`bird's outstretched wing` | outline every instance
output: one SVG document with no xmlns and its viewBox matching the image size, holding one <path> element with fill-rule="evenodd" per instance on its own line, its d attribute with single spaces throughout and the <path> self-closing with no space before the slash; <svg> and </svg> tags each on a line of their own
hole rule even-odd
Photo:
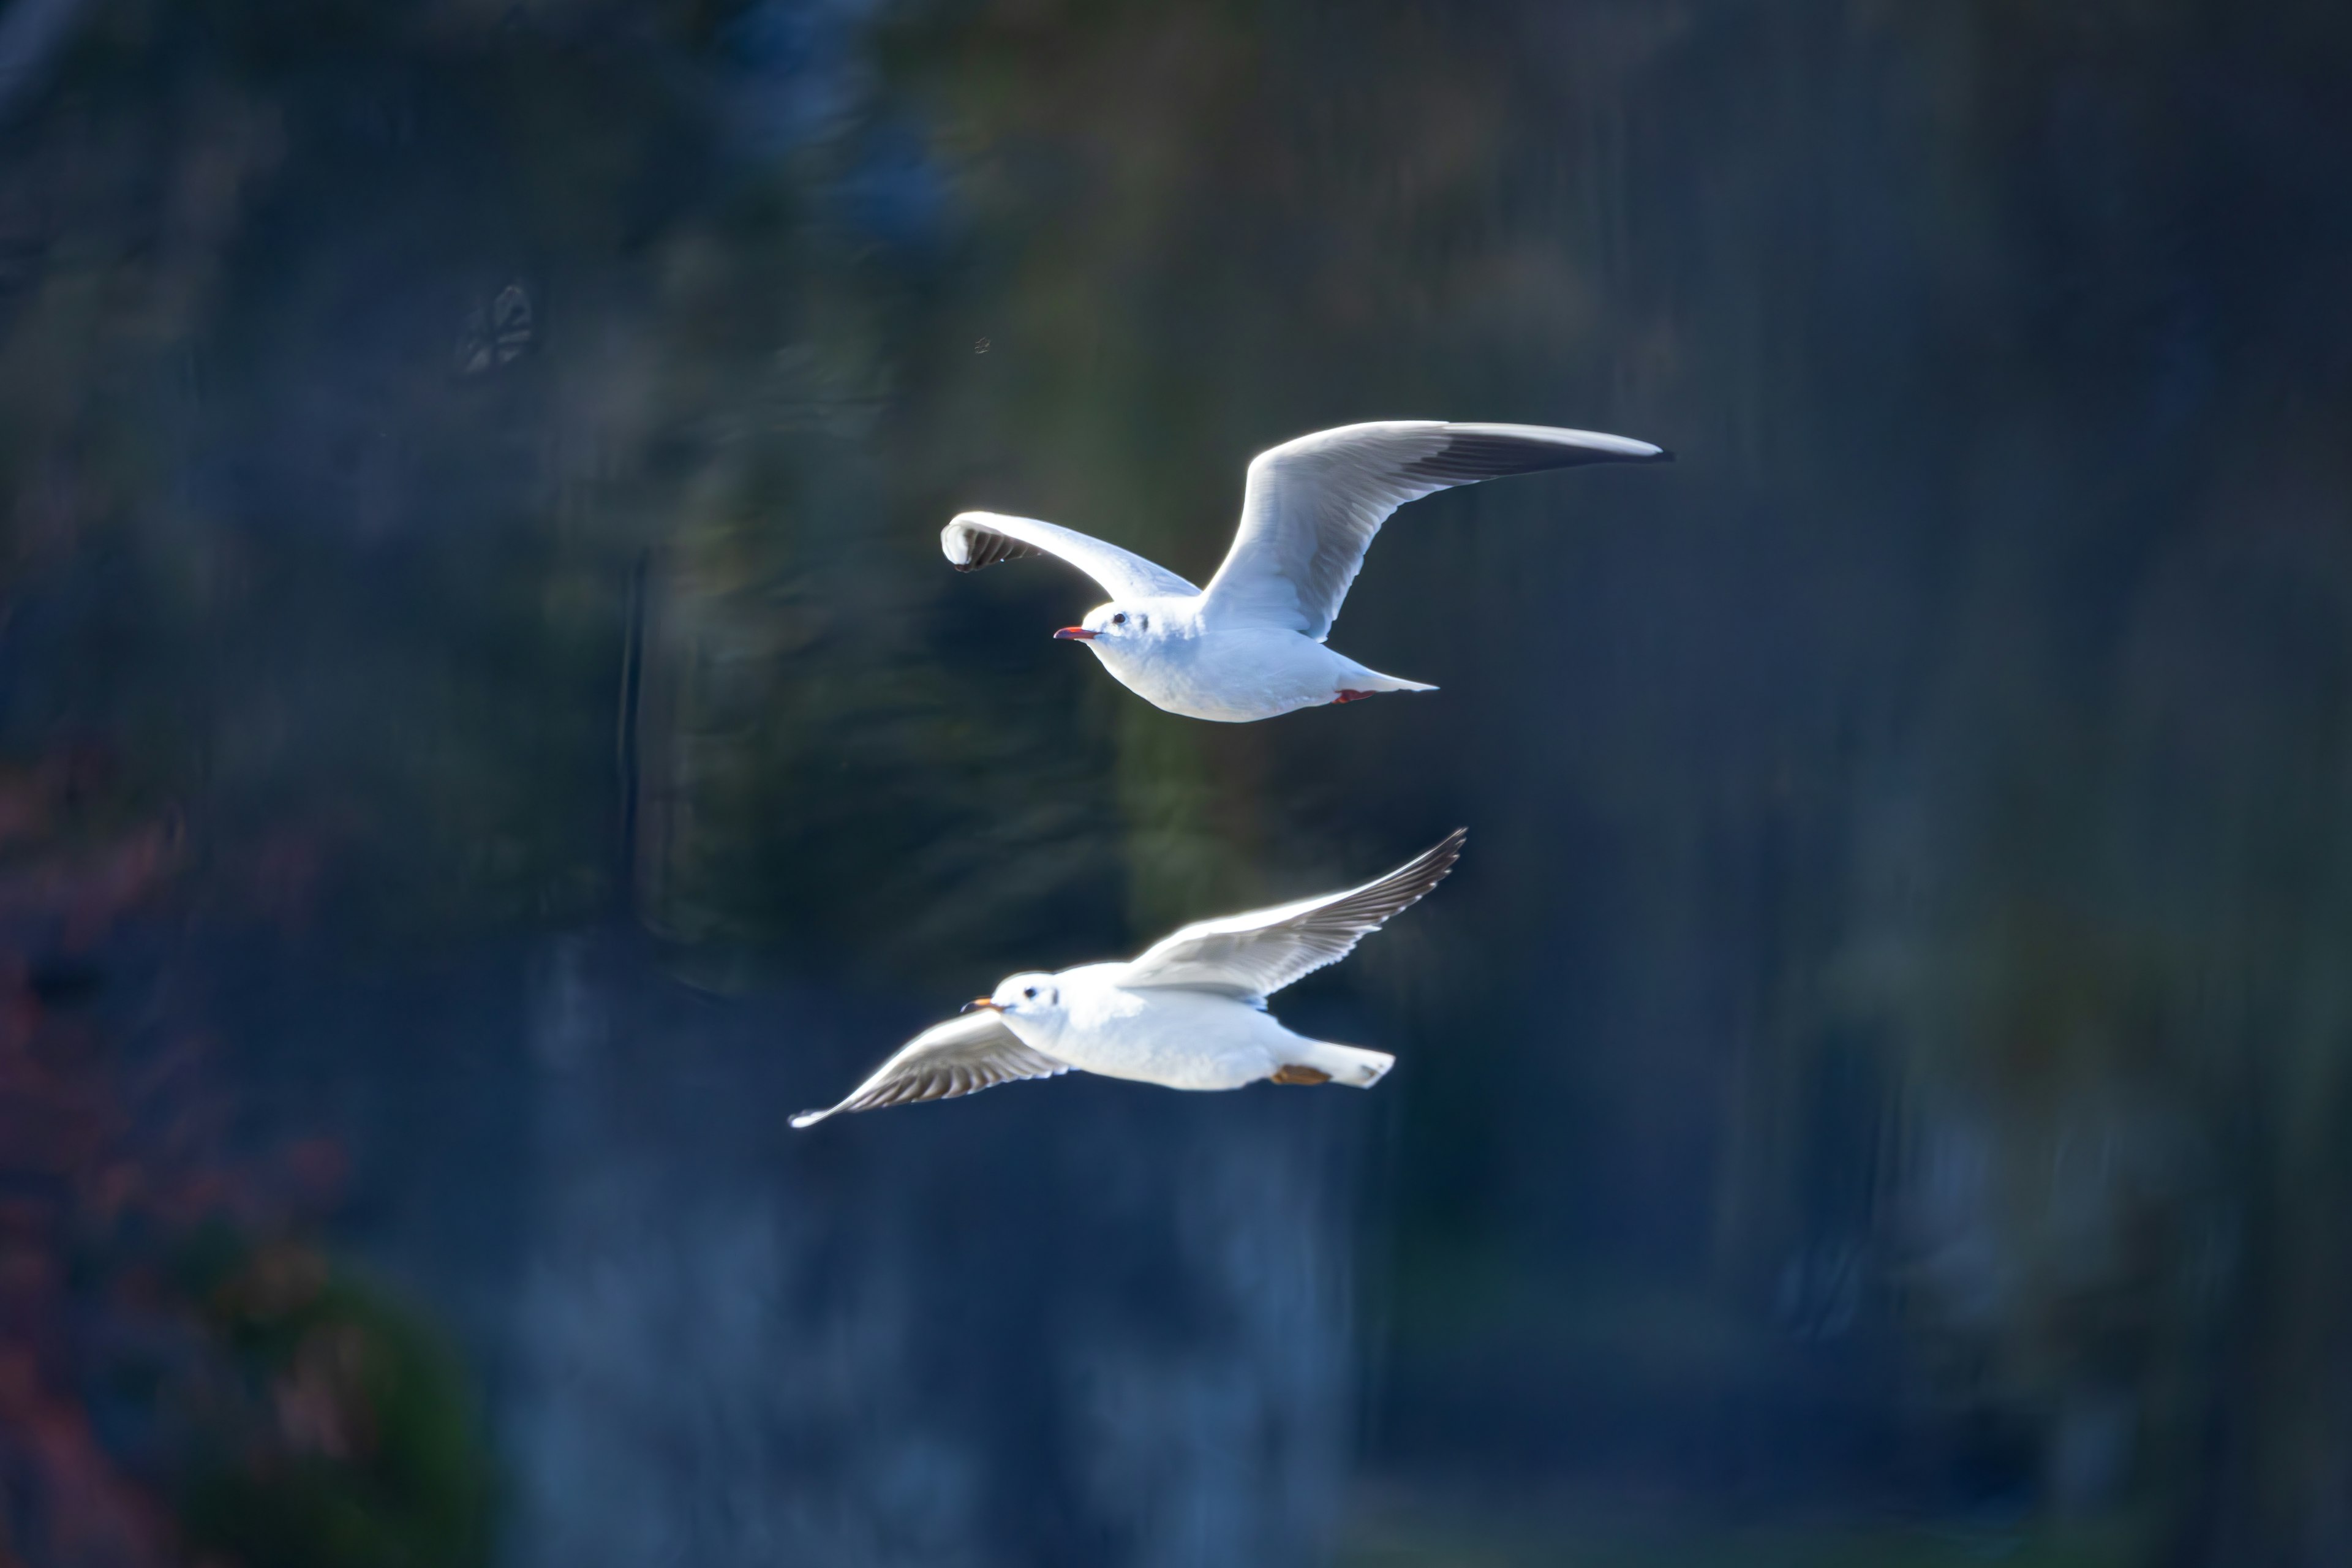
<svg viewBox="0 0 2352 1568">
<path fill-rule="evenodd" d="M 961 572 L 970 572 L 1002 562 L 1041 553 L 1055 555 L 1093 578 L 1115 600 L 1151 597 L 1191 597 L 1201 592 L 1194 584 L 1143 557 L 1075 531 L 1040 521 L 978 511 L 957 514 L 942 531 L 941 548 L 948 561 Z"/>
<path fill-rule="evenodd" d="M 1346 426 L 1298 437 L 1261 453 L 1249 466 L 1240 523 L 1232 549 L 1206 590 L 1203 616 L 1282 626 L 1323 641 L 1378 530 L 1397 507 L 1441 489 L 1521 473 L 1593 463 L 1667 461 L 1672 454 L 1645 441 L 1581 430 L 1504 424 L 1385 421 Z"/>
<path fill-rule="evenodd" d="M 792 1118 L 792 1126 L 803 1129 L 839 1112 L 860 1111 L 912 1102 L 957 1097 L 1011 1081 L 1055 1076 L 1071 1070 L 1069 1065 L 1021 1043 L 994 1011 L 982 1010 L 934 1026 L 909 1040 L 848 1096 L 831 1109 L 804 1111 Z"/>
<path fill-rule="evenodd" d="M 1181 988 L 1209 991 L 1251 1000 L 1264 998 L 1318 969 L 1343 959 L 1362 938 L 1433 889 L 1457 861 L 1467 829 L 1457 829 L 1434 847 L 1392 871 L 1360 887 L 1256 911 L 1190 924 L 1158 942 L 1129 964 L 1118 983 L 1125 988 Z"/>
</svg>

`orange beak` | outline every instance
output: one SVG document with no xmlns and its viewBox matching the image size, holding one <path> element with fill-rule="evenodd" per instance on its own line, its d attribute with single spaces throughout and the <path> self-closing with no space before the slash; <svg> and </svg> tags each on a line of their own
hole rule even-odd
<svg viewBox="0 0 2352 1568">
<path fill-rule="evenodd" d="M 1054 635 L 1055 640 L 1076 640 L 1090 641 L 1095 639 L 1099 634 L 1080 626 L 1068 626 L 1057 630 Z"/>
<path fill-rule="evenodd" d="M 968 1013 L 978 1009 L 1003 1010 L 990 996 L 981 996 L 966 1004 L 960 1009 L 961 1013 Z"/>
</svg>

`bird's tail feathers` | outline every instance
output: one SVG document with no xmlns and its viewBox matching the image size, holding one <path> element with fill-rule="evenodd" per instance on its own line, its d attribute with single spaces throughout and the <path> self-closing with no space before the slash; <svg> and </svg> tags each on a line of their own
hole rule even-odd
<svg viewBox="0 0 2352 1568">
<path fill-rule="evenodd" d="M 1295 1065 L 1325 1074 L 1330 1082 L 1359 1088 L 1370 1088 L 1392 1068 L 1395 1058 L 1391 1054 L 1358 1047 L 1317 1041 L 1301 1041 L 1289 1048 L 1300 1058 Z"/>
</svg>

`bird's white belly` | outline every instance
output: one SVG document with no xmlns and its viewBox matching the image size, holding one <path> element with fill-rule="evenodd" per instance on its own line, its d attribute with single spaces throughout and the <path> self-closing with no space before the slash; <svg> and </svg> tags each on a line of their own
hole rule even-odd
<svg viewBox="0 0 2352 1568">
<path fill-rule="evenodd" d="M 1253 721 L 1332 701 L 1344 672 L 1359 667 L 1308 638 L 1287 630 L 1249 628 L 1209 631 L 1135 652 L 1103 641 L 1088 645 L 1114 678 L 1161 709 L 1189 717 L 1215 721 Z"/>
<path fill-rule="evenodd" d="M 1024 1040 L 1087 1072 L 1185 1089 L 1208 1090 L 1235 1089 L 1266 1077 L 1287 1058 L 1284 1047 L 1297 1037 L 1266 1014 L 1242 1002 L 1207 994 L 1160 989 L 1133 992 L 1108 987 L 1091 996 L 1076 1000 L 1062 1026 L 1049 1039 L 1042 1035 L 1033 1039 L 1018 1017 L 1006 1020 Z"/>
</svg>

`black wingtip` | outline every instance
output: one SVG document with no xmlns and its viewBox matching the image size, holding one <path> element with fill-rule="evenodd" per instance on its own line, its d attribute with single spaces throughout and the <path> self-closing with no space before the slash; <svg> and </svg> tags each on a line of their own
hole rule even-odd
<svg viewBox="0 0 2352 1568">
<path fill-rule="evenodd" d="M 1029 558 L 1042 553 L 1036 547 L 977 524 L 961 524 L 964 531 L 964 560 L 950 560 L 950 564 L 960 573 L 970 573 L 1008 561 Z"/>
<path fill-rule="evenodd" d="M 1673 454 L 1659 447 L 1648 451 L 1629 451 L 1622 445 L 1603 446 L 1475 429 L 1454 429 L 1440 451 L 1403 465 L 1402 471 L 1408 476 L 1435 480 L 1449 486 L 1571 467 L 1615 463 L 1650 463 L 1673 460 Z M 1606 437 L 1610 442 L 1631 442 L 1629 437 Z"/>
<path fill-rule="evenodd" d="M 1433 890 L 1445 879 L 1458 863 L 1467 831 L 1466 826 L 1455 828 L 1438 842 L 1391 874 L 1391 881 L 1411 887 L 1412 892 L 1407 903 L 1414 902 Z"/>
<path fill-rule="evenodd" d="M 1454 829 L 1408 864 L 1408 868 L 1421 868 L 1430 878 L 1429 886 L 1433 887 L 1446 875 L 1458 861 L 1468 831 L 1465 826 Z"/>
</svg>

